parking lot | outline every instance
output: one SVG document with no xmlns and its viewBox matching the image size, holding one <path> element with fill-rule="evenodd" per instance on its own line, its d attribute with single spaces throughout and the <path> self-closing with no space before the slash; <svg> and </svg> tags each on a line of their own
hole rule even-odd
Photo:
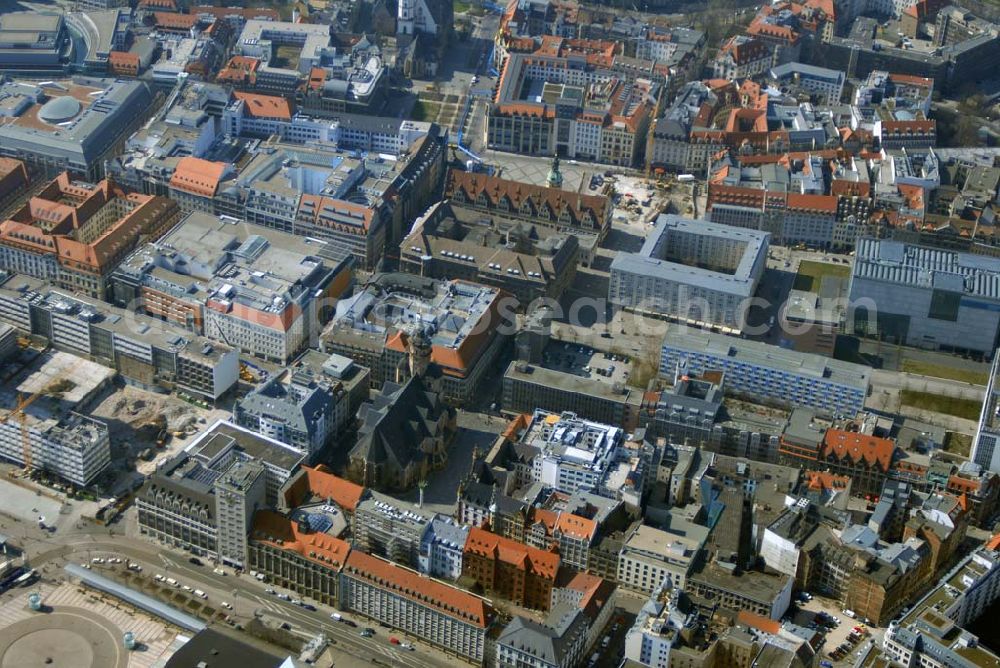
<svg viewBox="0 0 1000 668">
<path fill-rule="evenodd" d="M 812 600 L 798 605 L 798 609 L 793 618 L 794 623 L 807 628 L 812 628 L 814 624 L 819 631 L 825 629 L 825 641 L 820 650 L 821 660 L 837 666 L 842 665 L 853 665 L 870 642 L 878 641 L 879 631 L 870 627 L 859 620 L 848 617 L 838 602 L 821 596 L 813 596 Z M 850 646 L 849 650 L 830 656 L 844 643 Z M 852 633 L 856 627 L 863 628 L 865 633 L 860 636 Z"/>
</svg>

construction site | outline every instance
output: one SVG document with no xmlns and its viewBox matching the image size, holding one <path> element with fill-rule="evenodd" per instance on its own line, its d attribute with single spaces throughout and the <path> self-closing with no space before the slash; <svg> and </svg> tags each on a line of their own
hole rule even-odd
<svg viewBox="0 0 1000 668">
<path fill-rule="evenodd" d="M 134 461 L 134 472 L 145 475 L 152 473 L 158 462 L 179 452 L 188 445 L 198 431 L 219 418 L 229 418 L 229 410 L 205 408 L 185 401 L 173 395 L 153 392 L 127 385 L 103 396 L 93 408 L 91 415 L 107 424 L 110 430 L 114 461 L 121 461 L 130 471 Z"/>
</svg>

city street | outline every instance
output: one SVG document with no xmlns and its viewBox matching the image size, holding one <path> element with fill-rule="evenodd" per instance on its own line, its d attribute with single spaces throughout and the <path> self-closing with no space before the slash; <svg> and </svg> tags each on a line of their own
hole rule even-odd
<svg viewBox="0 0 1000 668">
<path fill-rule="evenodd" d="M 345 613 L 340 614 L 358 623 L 357 629 L 329 618 L 334 608 L 303 599 L 318 608 L 315 613 L 266 593 L 268 586 L 247 575 L 237 576 L 228 568 L 227 575 L 214 574 L 212 565 L 198 566 L 188 563 L 189 554 L 168 551 L 149 541 L 121 535 L 121 526 L 115 527 L 113 537 L 107 534 L 107 528 L 89 525 L 87 530 L 77 530 L 65 535 L 57 542 L 24 525 L 8 533 L 22 540 L 31 566 L 39 571 L 45 581 L 54 582 L 66 579 L 61 567 L 69 563 L 90 563 L 93 558 L 119 556 L 142 565 L 141 575 L 152 581 L 157 573 L 206 592 L 209 602 L 219 606 L 223 600 L 233 605 L 232 618 L 245 623 L 257 615 L 291 625 L 293 632 L 305 639 L 322 632 L 335 641 L 334 648 L 374 664 L 413 667 L 454 665 L 454 661 L 441 652 L 414 638 L 405 638 L 417 648 L 411 653 L 389 644 L 388 636 L 406 637 L 402 632 L 382 628 L 371 620 Z M 370 639 L 360 638 L 359 631 L 366 626 L 376 627 L 376 636 Z M 0 597 L 0 605 L 8 597 L 15 595 L 21 590 L 14 589 Z M 276 590 L 299 598 L 297 593 L 280 589 Z M 134 509 L 125 515 L 134 523 Z M 124 571 L 124 564 L 113 566 Z"/>
</svg>

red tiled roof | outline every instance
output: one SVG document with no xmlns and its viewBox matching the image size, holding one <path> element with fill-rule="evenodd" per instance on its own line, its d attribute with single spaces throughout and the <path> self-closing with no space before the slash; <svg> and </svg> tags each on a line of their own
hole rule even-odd
<svg viewBox="0 0 1000 668">
<path fill-rule="evenodd" d="M 819 491 L 832 490 L 837 491 L 841 491 L 845 490 L 852 480 L 847 476 L 839 476 L 827 471 L 817 471 L 807 470 L 805 473 L 807 486 L 810 490 Z"/>
<path fill-rule="evenodd" d="M 274 118 L 286 120 L 291 120 L 292 110 L 290 103 L 285 98 L 274 96 L 250 93 L 239 91 L 233 91 L 233 97 L 244 102 L 246 111 L 250 116 L 260 118 Z"/>
<path fill-rule="evenodd" d="M 835 213 L 837 208 L 837 198 L 831 195 L 801 194 L 792 193 L 787 196 L 787 209 L 800 210 L 819 211 L 827 213 Z"/>
<path fill-rule="evenodd" d="M 287 490 L 285 495 L 286 501 L 292 508 L 301 504 L 310 494 L 314 497 L 330 500 L 342 508 L 352 511 L 356 510 L 357 506 L 365 492 L 365 488 L 350 481 L 335 475 L 322 466 L 316 467 L 303 466 L 304 475 L 297 479 L 294 485 Z"/>
<path fill-rule="evenodd" d="M 832 455 L 839 460 L 847 459 L 853 462 L 863 461 L 870 466 L 877 464 L 884 470 L 888 470 L 891 464 L 895 446 L 893 440 L 837 429 L 829 429 L 824 436 L 823 444 L 820 455 L 824 459 Z"/>
<path fill-rule="evenodd" d="M 324 533 L 300 531 L 297 522 L 276 512 L 268 510 L 261 510 L 254 514 L 251 536 L 253 540 L 287 551 L 296 553 L 306 559 L 323 565 L 333 570 L 339 570 L 348 558 L 351 548 L 347 542 Z"/>
<path fill-rule="evenodd" d="M 470 553 L 500 561 L 551 580 L 555 580 L 561 560 L 558 554 L 541 550 L 495 534 L 477 527 L 471 527 L 465 547 L 465 553 Z"/>
<path fill-rule="evenodd" d="M 170 181 L 170 186 L 177 189 L 202 196 L 213 197 L 220 181 L 226 169 L 226 163 L 210 161 L 190 156 L 186 156 L 180 159 Z"/>
<path fill-rule="evenodd" d="M 745 610 L 740 610 L 737 615 L 737 623 L 760 630 L 766 633 L 774 635 L 780 631 L 781 627 L 780 622 L 756 614 Z"/>
<path fill-rule="evenodd" d="M 416 572 L 399 566 L 354 549 L 349 555 L 343 572 L 353 577 L 367 581 L 395 594 L 435 609 L 442 613 L 480 628 L 485 628 L 492 611 L 485 600 L 460 589 L 423 576 Z"/>
</svg>

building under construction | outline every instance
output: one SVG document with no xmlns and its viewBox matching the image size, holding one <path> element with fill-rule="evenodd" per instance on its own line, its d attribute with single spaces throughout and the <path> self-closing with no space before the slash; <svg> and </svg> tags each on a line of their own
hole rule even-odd
<svg viewBox="0 0 1000 668">
<path fill-rule="evenodd" d="M 84 414 L 103 387 L 111 381 L 114 371 L 96 363 L 61 352 L 50 352 L 39 356 L 7 386 L 0 388 L 0 457 L 29 469 L 43 471 L 81 487 L 89 486 L 109 466 L 111 459 L 109 430 L 107 425 Z"/>
</svg>

